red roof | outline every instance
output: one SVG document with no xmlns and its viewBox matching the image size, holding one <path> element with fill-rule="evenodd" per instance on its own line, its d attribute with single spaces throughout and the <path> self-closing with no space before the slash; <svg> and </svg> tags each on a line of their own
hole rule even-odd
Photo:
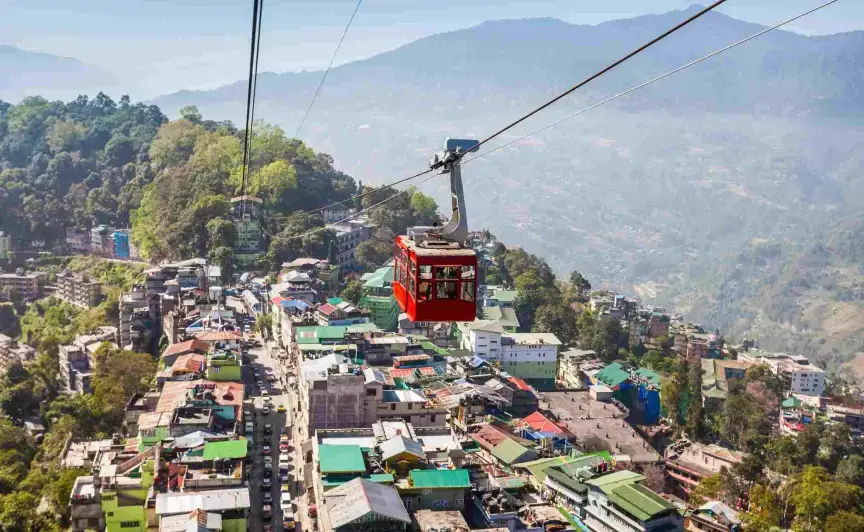
<svg viewBox="0 0 864 532">
<path fill-rule="evenodd" d="M 271 302 L 274 304 L 279 305 L 281 305 L 282 301 L 285 299 L 280 296 L 275 296 L 271 298 Z"/>
<path fill-rule="evenodd" d="M 532 389 L 525 381 L 519 378 L 515 377 L 510 377 L 509 382 L 516 386 L 518 389 L 526 391 L 531 391 Z"/>
<path fill-rule="evenodd" d="M 509 433 L 502 429 L 490 424 L 483 424 L 479 431 L 469 434 L 471 438 L 475 440 L 480 446 L 487 450 L 490 450 L 506 439 L 511 439 L 518 442 L 522 442 L 523 440 Z"/>
<path fill-rule="evenodd" d="M 554 422 L 550 420 L 538 411 L 537 411 L 532 414 L 522 419 L 521 422 L 527 425 L 534 430 L 545 433 L 553 433 L 559 435 L 563 434 L 567 432 Z"/>
<path fill-rule="evenodd" d="M 193 353 L 180 356 L 174 363 L 171 368 L 172 372 L 197 372 L 202 369 L 205 358 L 202 354 Z"/>
<path fill-rule="evenodd" d="M 322 313 L 326 315 L 330 315 L 331 314 L 337 310 L 337 308 L 332 305 L 328 303 L 321 305 L 318 310 Z"/>
<path fill-rule="evenodd" d="M 196 339 L 205 342 L 212 342 L 223 341 L 238 340 L 242 338 L 242 335 L 236 331 L 206 331 L 204 332 L 200 332 L 196 334 Z"/>
<path fill-rule="evenodd" d="M 195 339 L 171 345 L 162 353 L 162 357 L 186 354 L 194 352 L 205 353 L 208 351 L 210 346 L 206 343 Z"/>
<path fill-rule="evenodd" d="M 426 366 L 428 367 L 425 367 L 417 368 L 419 371 L 421 375 L 429 376 L 433 376 L 437 374 L 436 373 L 435 368 Z"/>
<path fill-rule="evenodd" d="M 414 368 L 391 368 L 390 371 L 390 376 L 394 378 L 403 378 L 407 377 L 412 376 L 414 372 Z"/>
</svg>

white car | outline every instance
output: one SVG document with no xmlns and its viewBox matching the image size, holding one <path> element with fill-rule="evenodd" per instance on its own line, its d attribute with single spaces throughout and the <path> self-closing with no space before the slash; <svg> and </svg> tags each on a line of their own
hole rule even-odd
<svg viewBox="0 0 864 532">
<path fill-rule="evenodd" d="M 280 453 L 279 458 L 279 462 L 281 463 L 285 462 L 286 463 L 290 461 L 291 459 L 289 454 L 287 453 Z"/>
<path fill-rule="evenodd" d="M 290 511 L 292 510 L 292 502 L 291 497 L 289 492 L 282 491 L 280 501 L 280 507 L 283 512 Z"/>
</svg>

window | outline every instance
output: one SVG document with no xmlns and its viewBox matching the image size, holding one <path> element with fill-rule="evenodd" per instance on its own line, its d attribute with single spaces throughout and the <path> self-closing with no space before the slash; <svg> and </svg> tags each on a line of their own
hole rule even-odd
<svg viewBox="0 0 864 532">
<path fill-rule="evenodd" d="M 466 280 L 471 280 L 475 279 L 475 267 L 472 265 L 461 266 L 461 279 Z"/>
<path fill-rule="evenodd" d="M 418 286 L 418 294 L 417 301 L 420 302 L 429 301 L 432 296 L 432 282 L 422 280 L 422 273 L 421 275 L 421 279 Z"/>
<path fill-rule="evenodd" d="M 409 410 L 413 410 L 413 403 L 408 403 L 408 405 L 407 409 Z"/>
<path fill-rule="evenodd" d="M 475 301 L 475 296 L 474 289 L 475 283 L 472 281 L 463 281 L 461 284 L 461 300 L 471 302 Z"/>
<path fill-rule="evenodd" d="M 392 411 L 395 411 L 396 409 L 396 405 L 397 404 L 393 403 L 392 402 L 390 406 Z"/>
<path fill-rule="evenodd" d="M 434 501 L 433 504 L 433 509 L 440 509 L 445 508 L 448 506 L 448 502 L 445 500 L 440 500 L 438 501 Z"/>
<path fill-rule="evenodd" d="M 436 414 L 431 414 L 430 418 L 430 422 L 434 423 L 436 420 Z"/>
<path fill-rule="evenodd" d="M 415 278 L 413 275 L 409 275 L 408 278 L 408 289 L 409 293 L 412 298 L 412 299 L 416 299 L 415 292 Z"/>
<path fill-rule="evenodd" d="M 376 390 L 373 388 L 371 388 L 366 390 L 366 396 L 369 397 L 376 396 Z"/>
<path fill-rule="evenodd" d="M 436 266 L 435 271 L 435 275 L 437 280 L 451 279 L 458 279 L 458 272 L 457 267 L 451 266 Z"/>
<path fill-rule="evenodd" d="M 457 281 L 438 281 L 436 289 L 436 299 L 457 299 Z"/>
<path fill-rule="evenodd" d="M 120 523 L 120 527 L 123 528 L 139 528 L 140 526 L 140 521 L 121 521 Z"/>
<path fill-rule="evenodd" d="M 432 265 L 419 265 L 419 278 L 424 279 L 431 280 L 433 277 Z"/>
</svg>

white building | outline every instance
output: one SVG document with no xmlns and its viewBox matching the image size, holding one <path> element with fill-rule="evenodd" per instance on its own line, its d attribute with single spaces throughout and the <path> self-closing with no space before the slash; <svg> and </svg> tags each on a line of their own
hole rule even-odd
<svg viewBox="0 0 864 532">
<path fill-rule="evenodd" d="M 809 362 L 806 357 L 799 355 L 791 355 L 784 353 L 775 353 L 767 352 L 757 349 L 751 348 L 745 351 L 739 351 L 738 360 L 755 364 L 767 364 L 773 372 L 787 382 L 791 393 L 817 397 L 823 395 L 825 388 L 825 371 Z"/>
<path fill-rule="evenodd" d="M 497 363 L 501 371 L 522 379 L 535 379 L 554 380 L 556 376 L 558 350 L 561 343 L 553 333 L 507 333 L 501 324 L 479 320 L 477 322 L 462 324 L 462 348 L 470 350 L 479 357 L 491 363 Z"/>
<path fill-rule="evenodd" d="M 345 268 L 351 268 L 356 265 L 355 256 L 355 250 L 358 245 L 371 237 L 371 231 L 372 227 L 369 221 L 361 218 L 346 221 L 342 223 L 331 226 L 331 230 L 335 231 L 336 237 L 335 241 L 336 247 L 336 265 Z"/>
</svg>

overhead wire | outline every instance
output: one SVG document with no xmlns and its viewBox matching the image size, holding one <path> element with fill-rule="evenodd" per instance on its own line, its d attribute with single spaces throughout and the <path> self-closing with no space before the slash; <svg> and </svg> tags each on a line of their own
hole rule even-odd
<svg viewBox="0 0 864 532">
<path fill-rule="evenodd" d="M 636 86 L 616 94 L 597 103 L 578 111 L 538 129 L 465 160 L 461 164 L 466 164 L 498 151 L 506 147 L 558 125 L 573 118 L 675 74 L 679 72 L 763 35 L 800 19 L 835 3 L 840 0 L 830 0 L 818 6 L 774 25 L 692 61 Z M 300 239 L 326 230 L 333 225 L 346 222 L 357 216 L 389 201 L 408 191 L 407 189 L 398 192 L 379 202 L 357 212 L 346 218 L 302 234 L 289 237 L 273 237 L 286 240 Z M 340 205 L 357 198 L 362 197 L 416 178 L 432 171 L 428 170 L 373 190 L 321 208 L 302 212 L 306 214 L 322 210 L 329 207 Z M 425 183 L 437 175 L 437 173 L 421 181 L 418 185 Z M 492 139 L 500 132 L 487 138 Z"/>
<path fill-rule="evenodd" d="M 599 107 L 686 69 L 763 35 L 800 19 L 839 1 L 840 0 L 830 0 L 818 6 L 774 25 L 692 61 L 681 66 L 594 104 L 531 132 L 472 157 L 463 160 L 461 164 L 466 164 L 500 150 L 558 125 L 577 116 Z"/>
<path fill-rule="evenodd" d="M 358 0 L 354 10 L 346 25 L 334 52 L 327 67 L 324 72 L 311 101 L 295 132 L 294 138 L 299 138 L 299 134 L 314 105 L 315 104 L 323 86 L 339 52 L 346 36 L 361 5 L 363 0 Z"/>
<path fill-rule="evenodd" d="M 703 8 L 696 13 L 639 47 L 592 75 L 586 78 L 575 85 L 502 128 L 480 141 L 472 149 L 477 149 L 498 136 L 559 101 L 585 85 L 598 78 L 657 43 L 703 16 L 729 0 L 717 0 L 709 6 Z"/>
<path fill-rule="evenodd" d="M 251 157 L 252 130 L 254 121 L 254 111 L 257 89 L 257 77 L 261 35 L 260 26 L 263 13 L 263 0 L 253 0 L 253 11 L 252 32 L 250 40 L 250 55 L 249 76 L 247 88 L 246 119 L 244 137 L 243 161 L 241 171 L 241 202 L 243 219 L 245 219 L 247 190 Z"/>
</svg>

